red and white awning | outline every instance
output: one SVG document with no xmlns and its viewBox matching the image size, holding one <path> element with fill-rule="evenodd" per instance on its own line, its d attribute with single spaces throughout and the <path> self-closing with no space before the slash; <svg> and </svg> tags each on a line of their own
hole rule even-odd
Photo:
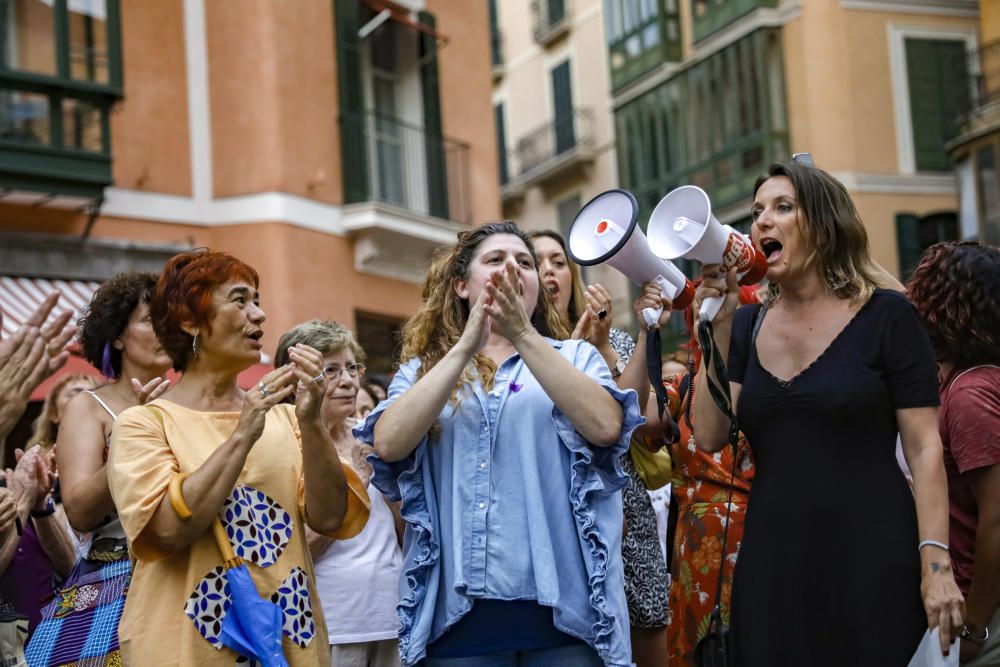
<svg viewBox="0 0 1000 667">
<path fill-rule="evenodd" d="M 3 339 L 13 334 L 49 295 L 56 291 L 61 292 L 61 297 L 50 315 L 50 321 L 66 310 L 73 310 L 72 323 L 80 318 L 82 310 L 89 304 L 95 291 L 99 288 L 99 283 L 90 281 L 56 280 L 0 276 L 0 309 L 3 313 L 2 335 Z"/>
</svg>

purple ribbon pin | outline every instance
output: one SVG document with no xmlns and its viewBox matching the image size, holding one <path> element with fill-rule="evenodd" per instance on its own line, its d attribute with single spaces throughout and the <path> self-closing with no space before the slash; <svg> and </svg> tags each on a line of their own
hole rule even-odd
<svg viewBox="0 0 1000 667">
<path fill-rule="evenodd" d="M 519 392 L 522 388 L 524 384 L 517 384 L 516 382 L 512 381 L 509 384 L 509 388 L 511 392 L 515 393 Z"/>
</svg>

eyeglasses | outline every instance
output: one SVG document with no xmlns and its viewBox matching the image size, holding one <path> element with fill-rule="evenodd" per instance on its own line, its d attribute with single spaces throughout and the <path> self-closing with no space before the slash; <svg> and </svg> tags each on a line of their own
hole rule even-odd
<svg viewBox="0 0 1000 667">
<path fill-rule="evenodd" d="M 362 364 L 350 363 L 342 367 L 338 365 L 334 365 L 326 366 L 323 370 L 325 377 L 330 380 L 336 380 L 340 378 L 342 373 L 346 371 L 350 378 L 354 378 L 364 375 L 366 367 Z"/>
</svg>

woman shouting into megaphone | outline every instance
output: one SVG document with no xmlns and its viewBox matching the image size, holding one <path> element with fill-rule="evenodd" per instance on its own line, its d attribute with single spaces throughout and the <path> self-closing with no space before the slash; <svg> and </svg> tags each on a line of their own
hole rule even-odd
<svg viewBox="0 0 1000 667">
<path fill-rule="evenodd" d="M 697 447 L 713 453 L 726 445 L 731 424 L 713 398 L 708 382 L 729 383 L 735 415 L 753 450 L 756 472 L 735 573 L 731 621 L 732 665 L 906 666 L 927 628 L 938 628 L 943 652 L 962 626 L 963 602 L 952 572 L 948 551 L 948 502 L 936 411 L 938 400 L 936 368 L 928 339 L 911 304 L 901 294 L 878 288 L 881 273 L 870 257 L 866 230 L 844 186 L 822 170 L 797 164 L 777 164 L 757 182 L 751 211 L 753 243 L 767 257 L 767 281 L 760 305 L 738 307 L 735 276 L 718 265 L 705 265 L 696 301 L 724 295 L 724 304 L 713 322 L 715 343 L 727 364 L 728 378 L 717 377 L 710 363 L 703 362 L 692 402 Z M 894 456 L 897 431 L 915 481 L 912 495 Z"/>
</svg>

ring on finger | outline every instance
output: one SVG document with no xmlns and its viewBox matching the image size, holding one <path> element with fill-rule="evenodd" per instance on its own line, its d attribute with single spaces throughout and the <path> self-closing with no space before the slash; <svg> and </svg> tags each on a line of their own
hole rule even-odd
<svg viewBox="0 0 1000 667">
<path fill-rule="evenodd" d="M 270 392 L 267 387 L 262 380 L 261 382 L 258 383 L 258 388 L 262 397 L 266 398 Z"/>
<path fill-rule="evenodd" d="M 317 384 L 322 384 L 323 380 L 324 380 L 325 376 L 324 372 L 321 371 L 318 375 L 313 378 L 313 382 Z"/>
<path fill-rule="evenodd" d="M 602 308 L 598 311 L 597 315 L 599 320 L 602 320 L 606 318 L 608 314 L 608 312 L 606 308 Z"/>
</svg>

